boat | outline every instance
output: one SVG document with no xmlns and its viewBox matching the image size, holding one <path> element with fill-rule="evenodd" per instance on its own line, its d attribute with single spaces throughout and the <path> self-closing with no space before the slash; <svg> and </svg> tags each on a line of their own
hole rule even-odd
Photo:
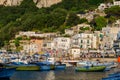
<svg viewBox="0 0 120 80">
<path fill-rule="evenodd" d="M 19 71 L 36 71 L 40 70 L 40 67 L 36 65 L 21 65 L 17 66 L 16 70 Z"/>
<path fill-rule="evenodd" d="M 91 66 L 89 67 L 94 66 L 106 66 L 105 70 L 103 71 L 107 71 L 111 70 L 111 67 L 112 69 L 114 65 L 115 67 L 116 63 L 112 62 L 102 62 L 102 63 L 98 61 L 80 61 L 77 63 L 77 67 L 82 67 Z"/>
<path fill-rule="evenodd" d="M 110 74 L 107 76 L 112 77 L 120 76 L 120 73 L 112 73 L 114 74 Z"/>
<path fill-rule="evenodd" d="M 15 68 L 0 68 L 0 79 L 8 79 L 14 74 L 15 70 Z"/>
<path fill-rule="evenodd" d="M 84 67 L 76 67 L 75 70 L 79 72 L 100 72 L 105 70 L 106 66 L 93 66 L 89 67 L 91 66 L 88 66 Z"/>
<path fill-rule="evenodd" d="M 108 77 L 104 78 L 101 79 L 104 80 L 120 80 L 120 72 L 116 72 L 116 73 L 109 74 Z"/>
<path fill-rule="evenodd" d="M 34 64 L 18 64 L 20 65 L 16 64 L 6 64 L 5 67 L 8 68 L 16 68 L 17 71 L 33 71 L 40 70 L 40 67 Z"/>
<path fill-rule="evenodd" d="M 50 66 L 48 65 L 41 65 L 40 68 L 41 71 L 47 71 L 51 70 Z"/>
<path fill-rule="evenodd" d="M 113 76 L 115 77 L 110 77 L 102 78 L 102 80 L 120 80 L 120 76 Z"/>
<path fill-rule="evenodd" d="M 66 68 L 66 64 L 62 64 L 61 62 L 56 62 L 55 65 L 55 70 L 65 70 Z"/>
<path fill-rule="evenodd" d="M 66 64 L 60 64 L 62 65 L 57 65 L 55 66 L 55 70 L 65 70 L 66 68 Z"/>
<path fill-rule="evenodd" d="M 55 61 L 55 58 L 51 57 L 46 60 L 50 63 L 48 64 L 51 64 L 53 68 L 53 69 L 58 70 L 65 70 L 66 68 L 66 64 L 64 64 L 59 61 Z"/>
<path fill-rule="evenodd" d="M 120 80 L 120 73 L 118 71 L 117 73 L 113 73 L 108 75 L 108 77 L 104 78 L 101 79 L 104 80 Z"/>
<path fill-rule="evenodd" d="M 106 78 L 102 78 L 102 80 L 120 80 L 120 77 L 108 77 Z"/>
<path fill-rule="evenodd" d="M 40 70 L 43 71 L 54 70 L 55 68 L 56 67 L 52 64 L 46 61 L 42 62 L 36 62 L 35 64 L 40 67 Z"/>
</svg>

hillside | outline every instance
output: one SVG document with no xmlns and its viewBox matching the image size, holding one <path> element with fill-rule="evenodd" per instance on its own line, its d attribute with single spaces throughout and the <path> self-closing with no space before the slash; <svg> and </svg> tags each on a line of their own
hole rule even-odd
<svg viewBox="0 0 120 80">
<path fill-rule="evenodd" d="M 86 11 L 93 10 L 101 3 L 108 1 L 111 1 L 109 0 L 64 0 L 61 2 L 50 7 L 46 8 L 37 8 L 35 3 L 31 0 L 25 0 L 18 6 L 0 6 L 0 46 L 2 46 L 4 45 L 4 41 L 8 41 L 14 37 L 17 32 L 23 30 L 21 31 L 26 31 L 30 30 L 35 31 L 50 32 L 54 32 L 59 31 L 63 33 L 64 29 L 68 28 L 75 25 L 84 22 L 88 22 L 84 19 L 79 19 L 76 15 L 76 13 L 85 13 Z"/>
</svg>

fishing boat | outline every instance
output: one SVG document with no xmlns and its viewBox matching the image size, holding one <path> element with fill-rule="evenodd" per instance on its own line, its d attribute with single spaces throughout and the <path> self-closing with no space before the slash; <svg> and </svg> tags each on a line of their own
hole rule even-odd
<svg viewBox="0 0 120 80">
<path fill-rule="evenodd" d="M 0 79 L 8 79 L 14 74 L 15 70 L 15 68 L 0 68 Z"/>
<path fill-rule="evenodd" d="M 55 66 L 50 63 L 46 61 L 42 62 L 40 62 L 34 63 L 38 66 L 39 66 L 41 71 L 43 71 L 54 70 Z"/>
<path fill-rule="evenodd" d="M 112 62 L 104 62 L 92 61 L 80 61 L 77 63 L 77 67 L 81 67 L 92 66 L 106 66 L 105 71 L 108 71 L 112 69 L 110 68 L 114 68 L 112 67 L 116 65 L 116 63 Z"/>
<path fill-rule="evenodd" d="M 106 66 L 95 66 L 91 67 L 93 66 L 89 67 L 91 66 L 88 66 L 84 67 L 76 67 L 75 70 L 79 72 L 100 72 L 105 70 Z"/>
<path fill-rule="evenodd" d="M 31 71 L 36 70 L 34 71 L 39 70 L 40 70 L 40 67 L 34 64 L 6 64 L 5 67 L 8 68 L 16 68 L 16 70 L 21 71 Z"/>
<path fill-rule="evenodd" d="M 21 71 L 35 71 L 40 70 L 40 67 L 36 65 L 21 65 L 17 66 L 16 70 Z"/>
<path fill-rule="evenodd" d="M 51 70 L 49 65 L 41 65 L 40 68 L 41 71 L 47 71 Z"/>
</svg>

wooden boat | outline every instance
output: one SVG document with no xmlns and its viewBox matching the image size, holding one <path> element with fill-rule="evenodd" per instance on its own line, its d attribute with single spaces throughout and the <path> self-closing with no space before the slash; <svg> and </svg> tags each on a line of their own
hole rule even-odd
<svg viewBox="0 0 120 80">
<path fill-rule="evenodd" d="M 0 79 L 8 79 L 14 74 L 15 70 L 15 68 L 0 68 Z"/>
<path fill-rule="evenodd" d="M 104 71 L 106 67 L 104 66 L 97 66 L 89 67 L 91 66 L 87 66 L 85 67 L 76 67 L 75 70 L 81 72 L 97 72 Z"/>
</svg>

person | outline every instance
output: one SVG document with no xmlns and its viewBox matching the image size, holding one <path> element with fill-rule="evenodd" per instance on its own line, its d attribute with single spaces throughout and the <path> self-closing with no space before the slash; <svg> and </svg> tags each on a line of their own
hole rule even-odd
<svg viewBox="0 0 120 80">
<path fill-rule="evenodd" d="M 118 68 L 120 68 L 120 54 L 117 59 L 118 64 Z"/>
</svg>

